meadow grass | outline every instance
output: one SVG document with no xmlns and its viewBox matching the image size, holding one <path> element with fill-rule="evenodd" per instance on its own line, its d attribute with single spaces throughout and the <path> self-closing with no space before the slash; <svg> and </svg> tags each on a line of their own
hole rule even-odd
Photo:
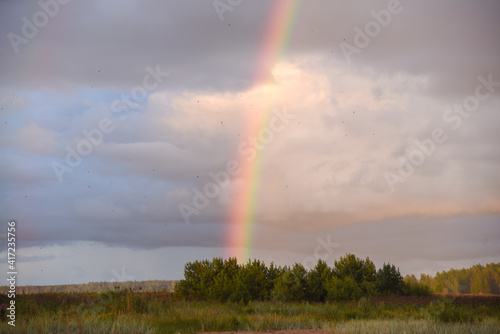
<svg viewBox="0 0 500 334">
<path fill-rule="evenodd" d="M 500 333 L 500 323 L 498 319 L 489 318 L 481 323 L 446 323 L 424 319 L 418 320 L 413 319 L 403 320 L 398 319 L 382 320 L 355 320 L 344 323 L 335 324 L 331 327 L 325 328 L 336 333 L 355 334 L 400 334 L 404 333 L 425 334 L 467 334 L 474 333 L 483 334 Z"/>
<path fill-rule="evenodd" d="M 355 302 L 329 303 L 292 303 L 274 302 L 222 303 L 203 301 L 188 301 L 174 298 L 168 293 L 152 293 L 121 291 L 102 294 L 66 294 L 62 293 L 19 295 L 17 301 L 16 327 L 12 327 L 5 322 L 0 322 L 0 333 L 187 333 L 207 331 L 257 331 L 299 329 L 324 329 L 337 333 L 499 333 L 500 307 L 497 302 L 493 304 L 478 304 L 454 303 L 441 298 L 428 299 L 368 299 L 364 298 Z"/>
</svg>

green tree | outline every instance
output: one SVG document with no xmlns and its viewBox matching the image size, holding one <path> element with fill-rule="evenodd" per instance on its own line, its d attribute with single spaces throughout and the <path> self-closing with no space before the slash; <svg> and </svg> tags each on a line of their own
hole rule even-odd
<svg viewBox="0 0 500 334">
<path fill-rule="evenodd" d="M 316 265 L 313 269 L 308 272 L 306 281 L 306 296 L 307 300 L 315 302 L 324 302 L 327 296 L 327 291 L 326 286 L 332 277 L 332 270 L 328 266 L 325 261 L 319 259 Z"/>
<path fill-rule="evenodd" d="M 271 296 L 272 290 L 273 290 L 279 276 L 284 272 L 283 268 L 279 266 L 275 266 L 273 262 L 272 262 L 269 267 L 266 273 L 266 289 L 268 292 L 268 298 L 272 297 Z"/>
<path fill-rule="evenodd" d="M 233 283 L 231 296 L 230 294 L 228 301 L 233 302 L 241 302 L 245 304 L 247 304 L 251 299 L 251 295 L 249 290 L 241 276 L 239 276 Z"/>
<path fill-rule="evenodd" d="M 485 269 L 489 274 L 489 279 L 490 293 L 495 294 L 500 294 L 500 263 L 498 264 L 491 263 L 486 265 Z"/>
<path fill-rule="evenodd" d="M 175 285 L 175 289 L 174 291 L 175 295 L 182 297 L 189 297 L 200 298 L 204 296 L 201 294 L 200 287 L 204 271 L 203 264 L 199 261 L 185 263 L 184 271 L 184 279 L 180 281 Z"/>
<path fill-rule="evenodd" d="M 430 275 L 422 273 L 420 276 L 419 283 L 428 286 L 432 291 L 434 288 L 435 283 L 434 285 L 433 279 Z"/>
<path fill-rule="evenodd" d="M 374 264 L 368 257 L 364 260 L 357 257 L 353 254 L 347 254 L 334 263 L 333 274 L 336 278 L 342 279 L 349 277 L 354 279 L 364 295 L 370 295 L 374 293 L 376 274 L 376 269 Z"/>
<path fill-rule="evenodd" d="M 421 284 L 415 281 L 411 280 L 407 281 L 404 281 L 403 284 L 402 290 L 402 294 L 406 296 L 431 296 L 432 292 L 429 286 Z"/>
<path fill-rule="evenodd" d="M 259 260 L 250 261 L 250 259 L 247 264 L 241 266 L 235 281 L 232 293 L 230 297 L 230 301 L 242 301 L 246 303 L 250 300 L 264 300 L 269 299 L 268 280 L 268 269 L 264 263 Z"/>
<path fill-rule="evenodd" d="M 239 268 L 235 258 L 231 258 L 227 260 L 220 258 L 215 258 L 211 261 L 208 260 L 189 262 L 185 265 L 184 272 L 184 279 L 179 282 L 175 285 L 175 292 L 176 296 L 207 299 L 212 299 L 224 301 L 228 299 L 234 287 L 234 281 Z"/>
<path fill-rule="evenodd" d="M 471 289 L 471 293 L 476 294 L 489 294 L 490 292 L 489 279 L 488 275 L 489 276 L 487 272 L 478 268 L 479 269 L 473 270 L 475 271 L 472 277 Z"/>
<path fill-rule="evenodd" d="M 278 277 L 276 283 L 272 292 L 272 299 L 279 301 L 298 301 L 306 299 L 306 280 L 307 272 L 304 267 L 300 264 L 295 263 L 291 269 L 286 268 L 282 274 Z"/>
<path fill-rule="evenodd" d="M 376 285 L 378 292 L 384 295 L 397 294 L 402 293 L 403 287 L 403 279 L 399 271 L 395 266 L 388 263 L 384 263 L 383 267 L 378 270 L 376 276 Z"/>
<path fill-rule="evenodd" d="M 238 275 L 241 270 L 237 263 L 237 258 L 229 258 L 227 261 L 220 258 L 214 258 L 208 269 L 210 272 L 210 280 L 206 289 L 206 296 L 210 299 L 222 301 L 227 301 L 233 292 L 235 285 L 235 281 Z"/>
<path fill-rule="evenodd" d="M 326 286 L 327 290 L 327 299 L 331 301 L 358 300 L 361 297 L 363 293 L 361 288 L 355 279 L 351 276 L 346 276 L 341 278 L 334 277 L 328 282 Z"/>
<path fill-rule="evenodd" d="M 418 282 L 418 281 L 414 274 L 410 274 L 412 275 L 407 275 L 403 278 L 404 282 L 411 284 L 417 284 Z"/>
<path fill-rule="evenodd" d="M 432 292 L 429 286 L 419 283 L 418 279 L 416 278 L 414 274 L 410 274 L 412 275 L 406 275 L 404 279 L 403 280 L 403 286 L 402 291 L 403 295 L 408 296 L 431 296 Z"/>
</svg>

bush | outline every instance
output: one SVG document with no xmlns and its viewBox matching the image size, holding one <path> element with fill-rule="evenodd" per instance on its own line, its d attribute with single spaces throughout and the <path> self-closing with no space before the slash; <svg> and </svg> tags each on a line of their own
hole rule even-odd
<svg viewBox="0 0 500 334">
<path fill-rule="evenodd" d="M 464 323 L 471 322 L 474 320 L 471 314 L 462 308 L 449 302 L 444 302 L 439 300 L 432 303 L 428 306 L 428 311 L 432 319 L 437 320 L 444 322 L 460 322 Z"/>
</svg>

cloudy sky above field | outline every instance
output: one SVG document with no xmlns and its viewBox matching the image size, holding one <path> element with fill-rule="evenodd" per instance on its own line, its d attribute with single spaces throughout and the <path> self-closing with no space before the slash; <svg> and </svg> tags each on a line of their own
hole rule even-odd
<svg viewBox="0 0 500 334">
<path fill-rule="evenodd" d="M 500 261 L 500 41 L 500 3 L 496 1 L 373 1 L 367 2 L 299 1 L 294 25 L 289 27 L 289 42 L 280 57 L 264 58 L 270 23 L 277 21 L 271 8 L 285 0 L 205 1 L 69 1 L 65 4 L 45 0 L 46 7 L 35 1 L 1 1 L 0 6 L 0 242 L 0 258 L 6 259 L 7 221 L 17 220 L 17 259 L 19 284 L 57 284 L 120 280 L 181 279 L 184 262 L 228 254 L 230 215 L 247 181 L 242 173 L 234 172 L 221 191 L 201 209 L 197 191 L 204 192 L 214 173 L 228 172 L 228 163 L 261 163 L 254 215 L 251 256 L 283 265 L 301 262 L 307 266 L 320 257 L 332 263 L 347 252 L 372 259 L 377 266 L 391 261 L 405 274 L 435 271 Z M 253 134 L 248 132 L 249 123 L 270 109 L 269 121 Z M 192 208 L 188 224 L 179 207 Z M 7 273 L 7 262 L 3 260 L 0 270 Z"/>
</svg>

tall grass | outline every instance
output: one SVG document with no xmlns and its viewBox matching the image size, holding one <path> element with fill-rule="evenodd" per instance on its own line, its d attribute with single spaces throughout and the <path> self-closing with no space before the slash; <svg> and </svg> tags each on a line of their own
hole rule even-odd
<svg viewBox="0 0 500 334">
<path fill-rule="evenodd" d="M 208 331 L 258 331 L 296 329 L 326 329 L 337 332 L 352 333 L 498 333 L 500 314 L 500 302 L 484 305 L 448 302 L 437 299 L 362 299 L 356 302 L 328 303 L 281 303 L 277 302 L 219 303 L 200 301 L 190 301 L 175 299 L 168 293 L 152 293 L 121 291 L 102 294 L 47 294 L 19 295 L 17 301 L 16 327 L 9 326 L 6 322 L 0 322 L 0 333 L 186 333 Z"/>
<path fill-rule="evenodd" d="M 428 320 L 416 320 L 412 319 L 406 320 L 393 319 L 391 320 L 356 320 L 339 324 L 335 324 L 331 327 L 326 328 L 337 333 L 354 334 L 399 334 L 404 333 L 421 334 L 468 334 L 472 333 L 483 334 L 500 333 L 500 322 L 496 319 L 489 319 L 480 323 L 475 322 L 469 323 L 445 323 Z"/>
</svg>

